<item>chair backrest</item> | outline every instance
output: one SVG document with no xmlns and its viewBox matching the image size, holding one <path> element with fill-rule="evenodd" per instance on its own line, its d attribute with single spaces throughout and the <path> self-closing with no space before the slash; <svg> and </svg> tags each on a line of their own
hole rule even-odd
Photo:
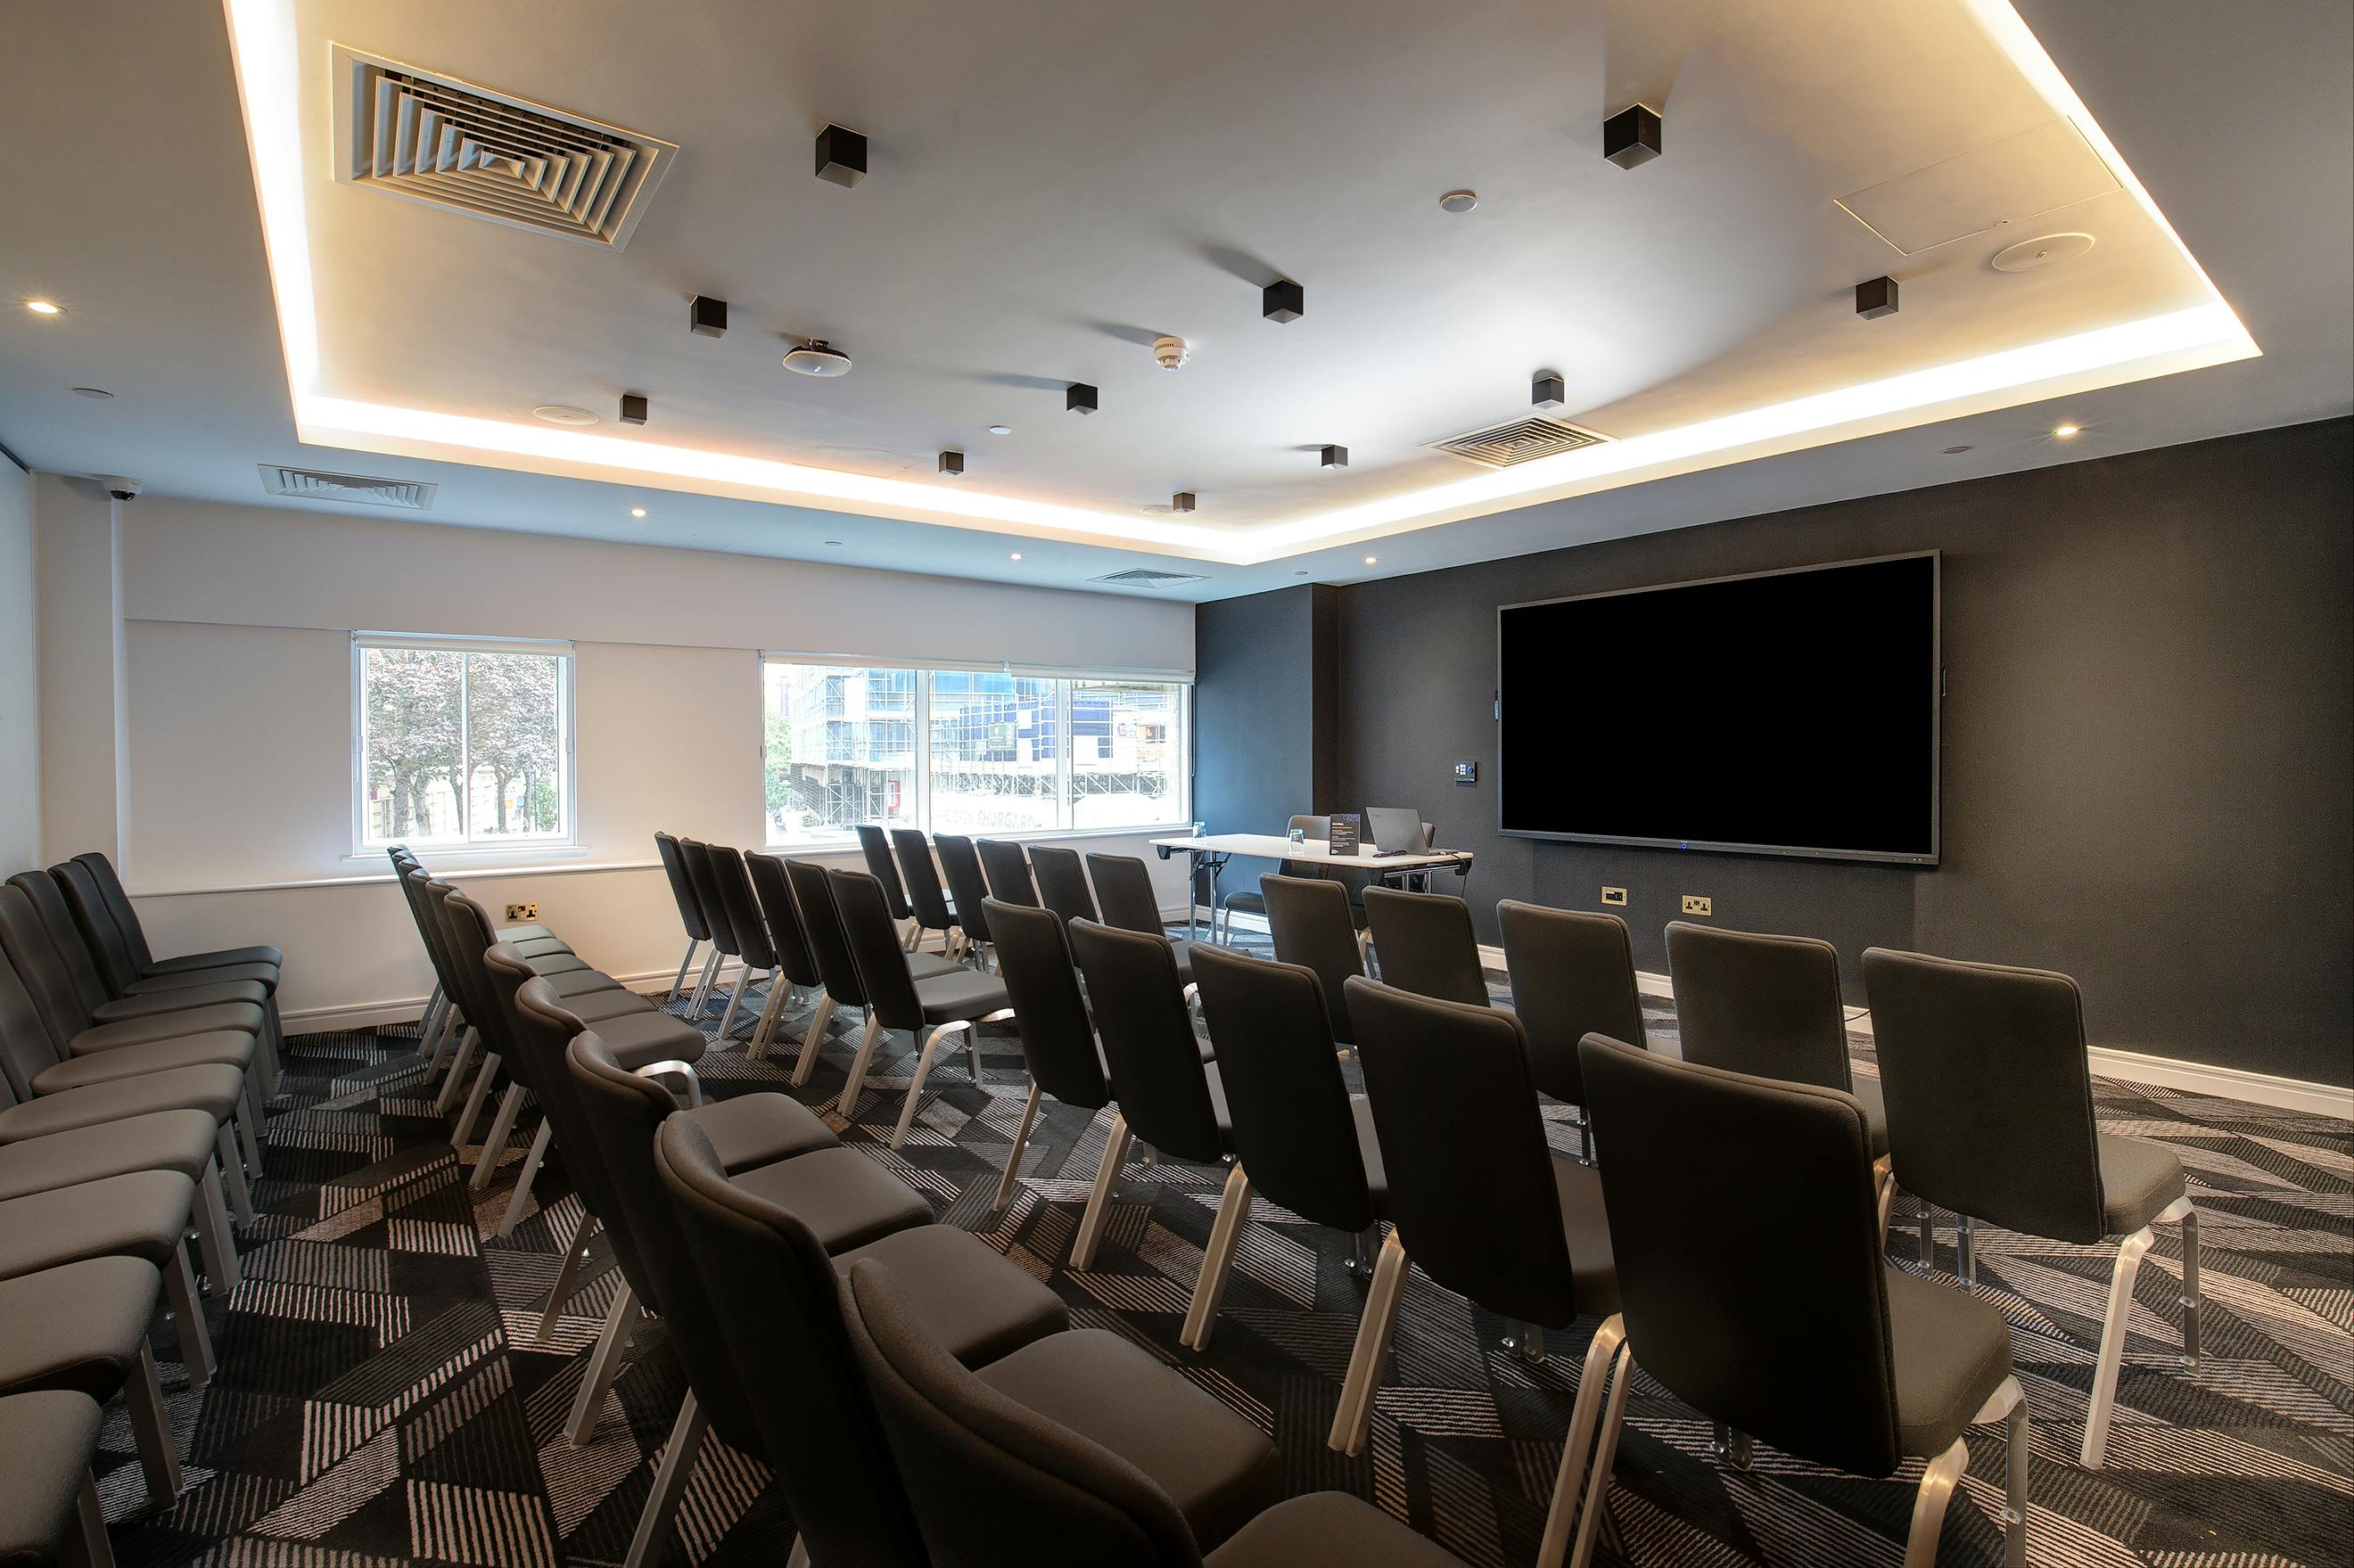
<svg viewBox="0 0 2354 1568">
<path fill-rule="evenodd" d="M 567 1048 L 567 1067 L 594 1147 L 576 1155 L 602 1162 L 614 1201 L 612 1211 L 600 1216 L 624 1266 L 628 1280 L 647 1309 L 668 1316 L 662 1255 L 657 1250 L 656 1234 L 672 1231 L 667 1201 L 657 1183 L 652 1162 L 653 1141 L 664 1118 L 677 1107 L 667 1088 L 624 1070 L 594 1029 L 584 1029 L 573 1036 Z"/>
<path fill-rule="evenodd" d="M 466 938 L 451 906 L 451 899 L 461 896 L 452 885 L 423 873 L 425 878 L 420 886 L 423 917 L 430 923 L 444 970 L 444 986 L 463 1013 L 465 1022 L 482 1032 L 490 1050 L 504 1050 L 493 1032 L 495 1025 L 494 1011 L 481 990 L 478 968 L 467 960 L 463 951 Z"/>
<path fill-rule="evenodd" d="M 1846 1092 L 1676 1061 L 1593 1035 L 1581 1046 L 1587 1109 L 1606 1156 L 1600 1169 L 1624 1318 L 1637 1363 L 1699 1412 L 1798 1457 L 1865 1476 L 1886 1476 L 1900 1463 L 1892 1349 L 1868 1128 L 1861 1105 Z M 1695 1226 L 1692 1215 L 1736 1198 L 1741 1218 Z"/>
<path fill-rule="evenodd" d="M 1287 832 L 1298 832 L 1307 841 L 1328 842 L 1331 836 L 1331 816 L 1323 814 L 1294 814 L 1288 819 Z M 1325 874 L 1321 863 L 1287 861 L 1279 866 L 1280 874 L 1307 878 L 1321 878 Z"/>
<path fill-rule="evenodd" d="M 154 960 L 134 907 L 112 863 L 102 852 L 92 851 L 75 855 L 74 860 L 88 868 L 141 970 L 150 967 Z"/>
<path fill-rule="evenodd" d="M 500 1053 L 511 1074 L 536 1094 L 542 1086 L 528 1055 L 519 1051 L 508 1027 L 508 1010 L 501 1005 L 487 963 L 487 953 L 497 941 L 495 921 L 487 907 L 454 888 L 444 896 L 442 905 L 455 965 L 463 976 L 464 991 L 461 999 L 468 1021 L 480 1030 L 488 1049 Z"/>
<path fill-rule="evenodd" d="M 682 923 L 692 941 L 708 941 L 710 930 L 703 910 L 686 870 L 679 842 L 674 836 L 658 831 L 654 835 L 657 850 L 675 900 Z"/>
<path fill-rule="evenodd" d="M 510 999 L 509 1028 L 519 1053 L 530 1059 L 544 1088 L 539 1097 L 554 1127 L 554 1146 L 586 1209 L 601 1221 L 618 1211 L 619 1201 L 603 1160 L 599 1157 L 597 1134 L 571 1078 L 567 1054 L 570 1040 L 585 1028 L 546 980 L 534 974 L 517 948 L 504 943 L 494 946 L 484 959 L 495 990 Z M 632 1245 L 627 1249 L 634 1270 L 636 1253 Z M 616 1240 L 618 1253 L 627 1243 Z"/>
<path fill-rule="evenodd" d="M 1468 904 L 1450 895 L 1414 893 L 1371 885 L 1364 890 L 1363 902 L 1384 983 L 1437 1000 L 1478 1006 L 1489 1005 L 1490 1001 Z"/>
<path fill-rule="evenodd" d="M 1146 864 L 1138 857 L 1090 853 L 1084 857 L 1102 915 L 1102 922 L 1114 927 L 1154 935 L 1165 935 L 1166 927 Z"/>
<path fill-rule="evenodd" d="M 971 838 L 960 835 L 937 834 L 933 841 L 949 894 L 954 899 L 959 918 L 967 938 L 977 944 L 992 942 L 984 907 L 990 894 Z"/>
<path fill-rule="evenodd" d="M 86 1017 L 115 996 L 99 969 L 54 881 L 45 871 L 27 871 L 9 877 L 7 885 L 20 891 L 30 909 L 30 917 L 47 941 L 58 972 L 71 988 L 71 994 Z"/>
<path fill-rule="evenodd" d="M 930 844 L 920 831 L 913 829 L 891 829 L 889 836 L 904 882 L 910 908 L 923 928 L 929 930 L 946 930 L 952 923 L 946 895 L 933 860 Z"/>
<path fill-rule="evenodd" d="M 1388 1213 L 1414 1262 L 1438 1283 L 1498 1313 L 1549 1327 L 1564 1327 L 1579 1311 L 1555 1178 L 1521 1023 L 1505 1010 L 1436 1000 L 1360 977 L 1345 982 L 1388 1186 Z"/>
<path fill-rule="evenodd" d="M 825 875 L 846 946 L 855 965 L 872 1017 L 887 1029 L 920 1030 L 925 1021 L 904 949 L 900 945 L 888 907 L 886 893 L 877 879 L 864 873 L 830 867 Z"/>
<path fill-rule="evenodd" d="M 868 997 L 860 980 L 858 969 L 835 908 L 826 867 L 814 862 L 788 857 L 783 865 L 805 938 L 822 987 L 838 1006 L 864 1007 Z"/>
<path fill-rule="evenodd" d="M 1258 1194 L 1304 1218 L 1347 1231 L 1362 1232 L 1375 1223 L 1353 1112 L 1340 1068 L 1319 976 L 1308 967 L 1255 959 L 1234 949 L 1205 944 L 1193 949 L 1193 970 L 1231 1117 L 1235 1151 Z"/>
<path fill-rule="evenodd" d="M 1023 844 L 1013 841 L 982 839 L 976 842 L 976 848 L 986 874 L 990 895 L 1002 903 L 1034 907 L 1039 906 L 1039 898 Z"/>
<path fill-rule="evenodd" d="M 38 914 L 31 897 L 13 880 L 0 889 L 0 948 L 32 1002 L 50 1045 L 62 1057 L 71 1038 L 89 1026 L 91 1011 L 106 1000 L 93 975 L 89 985 L 101 994 L 91 1001 Z M 79 952 L 82 966 L 88 968 L 87 952 Z"/>
<path fill-rule="evenodd" d="M 1099 916 L 1079 853 L 1063 846 L 1034 845 L 1030 853 L 1041 903 L 1068 921 L 1077 919 L 1097 920 Z"/>
<path fill-rule="evenodd" d="M 436 980 L 449 998 L 462 1011 L 466 1003 L 460 982 L 455 979 L 448 946 L 446 927 L 440 906 L 443 894 L 434 892 L 435 881 L 428 872 L 414 864 L 398 878 Z"/>
<path fill-rule="evenodd" d="M 813 1562 L 867 1564 L 874 1568 L 927 1568 L 918 1531 L 844 1321 L 842 1285 L 822 1245 L 799 1216 L 731 1182 L 704 1129 L 685 1116 L 666 1118 L 656 1141 L 656 1171 L 736 1370 L 769 1465 Z"/>
<path fill-rule="evenodd" d="M 2079 990 L 2065 974 L 1872 948 L 1862 956 L 1890 1140 L 1904 1187 L 1932 1203 L 2019 1232 L 2085 1245 L 2100 1240 L 2107 1226 Z"/>
<path fill-rule="evenodd" d="M 108 988 L 119 994 L 127 992 L 143 975 L 89 869 L 70 859 L 49 867 L 48 872 Z"/>
<path fill-rule="evenodd" d="M 1347 979 L 1363 974 L 1363 958 L 1344 885 L 1318 876 L 1268 875 L 1261 876 L 1260 886 L 1273 943 L 1274 957 L 1279 961 L 1312 969 L 1322 984 L 1329 1019 L 1335 1040 L 1345 1044 L 1354 1040 L 1344 988 Z"/>
<path fill-rule="evenodd" d="M 1498 908 L 1513 1005 L 1528 1037 L 1535 1082 L 1541 1093 L 1571 1104 L 1583 1105 L 1578 1044 L 1590 1032 L 1641 1048 L 1647 1042 L 1629 935 L 1624 921 L 1612 915 L 1559 909 L 1504 899 Z"/>
<path fill-rule="evenodd" d="M 744 861 L 778 966 L 790 983 L 803 986 L 820 984 L 821 979 L 781 857 L 757 852 L 746 852 Z"/>
<path fill-rule="evenodd" d="M 858 824 L 855 830 L 868 870 L 883 888 L 891 918 L 903 921 L 909 919 L 914 914 L 892 853 L 885 830 L 877 824 Z"/>
<path fill-rule="evenodd" d="M 33 1098 L 31 1084 L 34 1077 L 63 1058 L 63 1048 L 55 1044 L 34 1000 L 12 963 L 0 957 L 0 1085 L 5 1085 L 11 1104 Z"/>
<path fill-rule="evenodd" d="M 737 951 L 737 941 L 716 884 L 708 846 L 698 841 L 682 838 L 678 843 L 690 886 L 704 915 L 709 940 L 723 953 L 734 957 Z"/>
<path fill-rule="evenodd" d="M 1115 1097 L 1130 1128 L 1148 1144 L 1180 1158 L 1205 1163 L 1220 1160 L 1225 1150 L 1171 943 L 1163 937 L 1114 929 L 1084 918 L 1067 923 L 1070 946 L 1087 984 Z"/>
<path fill-rule="evenodd" d="M 1109 1102 L 1110 1094 L 1061 918 L 1044 908 L 1006 904 L 991 898 L 984 906 L 994 939 L 1000 976 L 1007 989 L 1029 1075 L 1044 1091 L 1066 1105 L 1096 1109 Z"/>
<path fill-rule="evenodd" d="M 884 1264 L 864 1258 L 852 1266 L 844 1288 L 846 1329 L 897 1464 L 933 1568 L 994 1568 L 1007 1562 L 1013 1542 L 1025 1568 L 1199 1568 L 1201 1555 L 1182 1512 L 1161 1487 L 1123 1457 L 1003 1394 L 966 1369 L 931 1337 Z"/>
<path fill-rule="evenodd" d="M 742 853 L 730 846 L 710 845 L 706 847 L 707 863 L 715 886 L 726 913 L 742 964 L 748 970 L 769 970 L 777 968 L 777 956 L 761 907 L 755 895 Z"/>
<path fill-rule="evenodd" d="M 1847 1090 L 1852 1085 L 1836 948 L 1815 938 L 1724 930 L 1677 920 L 1667 925 L 1665 934 L 1682 1059 L 1740 1073 Z"/>
</svg>

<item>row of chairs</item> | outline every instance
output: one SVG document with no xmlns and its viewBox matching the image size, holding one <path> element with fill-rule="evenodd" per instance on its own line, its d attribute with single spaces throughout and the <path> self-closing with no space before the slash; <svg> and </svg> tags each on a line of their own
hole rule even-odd
<svg viewBox="0 0 2354 1568">
<path fill-rule="evenodd" d="M 157 959 L 111 861 L 93 852 L 41 871 L 20 872 L 0 888 L 0 1562 L 112 1563 L 92 1475 L 104 1403 L 124 1396 L 152 1509 L 169 1508 L 180 1489 L 179 1462 L 149 1336 L 159 1313 L 167 1312 L 190 1387 L 204 1388 L 215 1367 L 203 1298 L 225 1298 L 240 1282 L 236 1232 L 255 1223 L 251 1184 L 260 1179 L 261 1110 L 278 1081 L 280 950 L 253 947 Z M 202 1276 L 189 1265 L 188 1241 L 195 1241 Z"/>
</svg>

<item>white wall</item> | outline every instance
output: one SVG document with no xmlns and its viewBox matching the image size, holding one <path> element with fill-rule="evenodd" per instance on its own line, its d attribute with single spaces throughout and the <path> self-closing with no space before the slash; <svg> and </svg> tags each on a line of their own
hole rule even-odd
<svg viewBox="0 0 2354 1568">
<path fill-rule="evenodd" d="M 46 542 L 55 493 L 63 563 L 58 591 L 79 622 L 104 623 L 118 600 L 120 635 L 102 639 L 88 627 L 43 641 L 44 682 L 84 703 L 119 684 L 121 854 L 127 879 L 159 953 L 270 940 L 288 953 L 282 1003 L 298 1028 L 412 1013 L 431 982 L 407 915 L 379 855 L 355 855 L 351 832 L 349 631 L 355 630 L 567 638 L 575 641 L 578 848 L 565 853 L 427 858 L 490 906 L 530 902 L 593 963 L 620 977 L 670 976 L 685 940 L 650 841 L 656 828 L 745 846 L 761 840 L 760 649 L 945 662 L 975 660 L 1191 672 L 1192 607 L 809 565 L 151 498 L 111 510 L 121 566 L 109 596 L 92 577 L 102 540 L 84 499 L 45 479 L 37 518 Z M 111 768 L 95 718 L 80 721 L 48 788 L 78 791 Z M 97 812 L 87 805 L 49 813 L 48 855 L 90 847 Z M 1087 847 L 1146 854 L 1169 907 L 1184 900 L 1182 864 L 1151 862 L 1140 836 L 1092 841 Z"/>
<path fill-rule="evenodd" d="M 116 504 L 89 482 L 41 473 L 34 484 L 38 637 L 42 855 L 50 862 L 90 848 L 119 855 L 122 842 L 121 786 L 125 746 L 120 558 Z"/>
<path fill-rule="evenodd" d="M 40 749 L 33 479 L 6 458 L 0 456 L 0 875 L 36 863 L 40 849 Z"/>
</svg>

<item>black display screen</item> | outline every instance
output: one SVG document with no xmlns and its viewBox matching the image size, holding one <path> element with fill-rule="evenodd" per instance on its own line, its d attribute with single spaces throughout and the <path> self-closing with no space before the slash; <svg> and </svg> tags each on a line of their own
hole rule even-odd
<svg viewBox="0 0 2354 1568">
<path fill-rule="evenodd" d="M 1934 863 L 1938 853 L 1939 556 L 1927 554 L 1500 608 L 1499 612 L 1500 830 L 1508 834 L 1760 853 Z"/>
</svg>

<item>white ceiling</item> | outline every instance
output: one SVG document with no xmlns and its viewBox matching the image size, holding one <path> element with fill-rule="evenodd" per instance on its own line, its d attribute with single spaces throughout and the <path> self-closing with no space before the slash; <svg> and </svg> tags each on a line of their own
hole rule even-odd
<svg viewBox="0 0 2354 1568">
<path fill-rule="evenodd" d="M 1904 258 L 1830 200 L 2050 122 L 2050 111 L 1950 3 L 1893 8 L 1866 28 L 1830 0 L 1592 5 L 1210 4 L 1180 8 L 564 5 L 371 4 L 323 0 L 302 10 L 302 59 L 336 40 L 681 143 L 684 148 L 627 249 L 616 254 L 432 211 L 319 176 L 309 183 L 323 393 L 511 421 L 550 400 L 610 411 L 623 388 L 652 395 L 648 440 L 930 482 L 934 450 L 965 450 L 970 487 L 1128 514 L 1182 485 L 1203 493 L 1203 527 L 1241 529 L 1478 471 L 1420 450 L 1426 441 L 1522 411 L 1532 370 L 1568 374 L 1571 418 L 1623 437 L 2197 302 L 2204 285 L 2134 199 L 2118 190 Z M 461 463 L 302 446 L 296 436 L 227 34 L 220 12 L 124 0 L 43 0 L 12 10 L 0 108 L 16 155 L 0 171 L 0 300 L 58 298 L 63 319 L 0 310 L 0 437 L 37 468 L 136 473 L 158 493 L 261 503 L 254 464 L 284 461 L 440 482 L 439 522 L 1066 585 L 1136 564 L 1206 572 L 1183 598 L 1373 577 L 2345 413 L 2354 407 L 2354 137 L 2348 7 L 2332 0 L 2252 8 L 2029 0 L 2024 16 L 2261 348 L 2264 357 L 1661 479 L 1249 566 Z M 1598 159 L 1596 122 L 1636 97 L 1663 109 L 1669 154 L 1630 173 Z M 854 191 L 809 177 L 809 136 L 829 117 L 871 132 L 874 173 Z M 2101 236 L 2090 256 L 2048 273 L 2007 277 L 1984 261 L 2015 237 L 2070 228 Z M 847 380 L 811 382 L 778 368 L 785 334 L 830 336 L 859 360 Z M 1283 326 L 1259 321 L 1257 285 L 1280 271 L 1308 287 L 1307 316 Z M 1879 270 L 1904 281 L 1903 312 L 1861 323 L 1847 289 Z M 732 301 L 726 340 L 687 334 L 684 299 L 701 291 Z M 1161 331 L 1193 340 L 1194 363 L 1163 374 L 1144 344 Z M 1094 418 L 1062 412 L 1064 381 L 1104 388 Z M 1482 192 L 1479 212 L 1448 217 L 1434 198 L 1457 185 Z M 1310 447 L 1348 444 L 1348 473 L 1320 476 Z M 302 107 L 325 141 L 324 71 Z"/>
</svg>

